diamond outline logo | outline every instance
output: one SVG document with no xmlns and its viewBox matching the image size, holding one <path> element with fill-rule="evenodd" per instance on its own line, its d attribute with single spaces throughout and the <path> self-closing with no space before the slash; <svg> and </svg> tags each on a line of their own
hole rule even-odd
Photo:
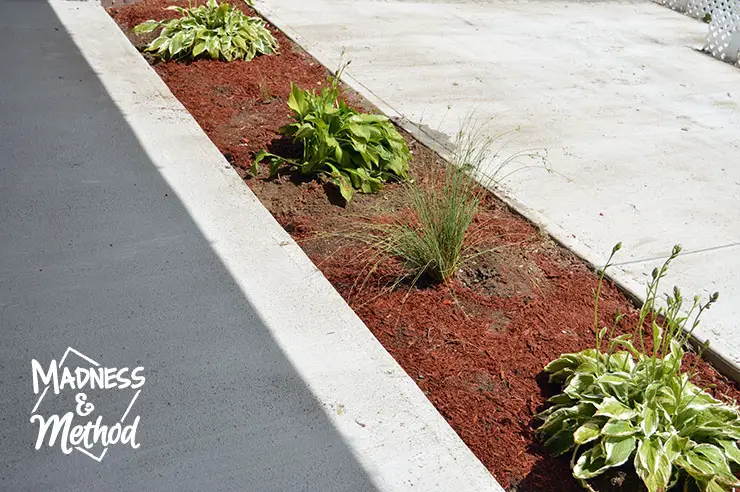
<svg viewBox="0 0 740 492">
<path fill-rule="evenodd" d="M 67 347 L 65 352 L 58 365 L 59 368 L 63 367 L 68 356 L 71 352 L 94 366 L 99 367 L 100 363 L 85 355 L 79 351 L 71 347 Z M 108 450 L 107 445 L 98 457 L 83 448 L 75 446 L 76 450 L 101 463 Z M 137 398 L 141 392 L 141 389 L 138 389 L 132 398 L 127 408 L 119 422 L 123 423 Z M 44 398 L 49 388 L 48 383 L 44 388 L 31 412 L 32 415 L 35 414 Z"/>
</svg>

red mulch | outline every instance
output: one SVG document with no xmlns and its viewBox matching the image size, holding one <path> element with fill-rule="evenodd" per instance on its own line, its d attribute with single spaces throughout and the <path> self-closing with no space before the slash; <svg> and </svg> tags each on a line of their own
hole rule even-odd
<svg viewBox="0 0 740 492">
<path fill-rule="evenodd" d="M 229 63 L 210 60 L 200 60 L 188 63 L 170 62 L 154 64 L 154 68 L 230 162 L 241 169 L 248 168 L 254 153 L 268 146 L 275 137 L 275 129 L 289 121 L 289 110 L 285 103 L 289 94 L 291 81 L 302 88 L 320 87 L 327 82 L 328 71 L 278 30 L 269 24 L 268 27 L 279 43 L 279 56 L 259 56 L 251 61 L 236 61 Z M 109 10 L 114 19 L 122 26 L 134 45 L 141 50 L 154 35 L 136 36 L 130 31 L 135 25 L 150 19 L 160 20 L 180 16 L 177 12 L 164 9 L 169 5 L 188 6 L 188 0 L 149 0 Z M 255 16 L 254 11 L 242 2 L 232 2 L 246 13 Z M 190 0 L 194 5 L 206 2 Z"/>
<path fill-rule="evenodd" d="M 280 56 L 261 56 L 250 62 L 225 63 L 210 61 L 156 63 L 154 68 L 277 219 L 289 231 L 397 361 L 415 381 L 450 424 L 505 488 L 511 491 L 582 491 L 571 475 L 566 459 L 551 459 L 534 439 L 533 416 L 554 391 L 542 376 L 543 366 L 564 352 L 579 351 L 594 344 L 592 293 L 597 281 L 593 272 L 580 260 L 557 245 L 491 195 L 474 227 L 488 238 L 489 245 L 502 247 L 500 251 L 465 265 L 455 281 L 446 286 L 387 289 L 387 265 L 363 283 L 363 262 L 357 260 L 368 252 L 340 235 L 358 221 L 378 221 L 402 212 L 405 205 L 403 190 L 399 185 L 388 185 L 378 196 L 357 195 L 347 207 L 339 206 L 335 189 L 316 179 L 302 179 L 288 175 L 274 179 L 246 177 L 246 171 L 255 152 L 267 147 L 273 150 L 291 150 L 275 131 L 288 120 L 287 98 L 291 81 L 306 89 L 326 84 L 327 71 L 273 28 L 281 47 Z M 171 15 L 162 8 L 171 3 L 187 5 L 187 1 L 148 0 L 109 11 L 137 46 L 143 42 L 129 32 L 135 23 Z M 701 386 L 716 385 L 711 391 L 719 398 L 740 401 L 740 388 L 705 362 L 699 362 L 696 380 Z M 605 285 L 600 306 L 601 322 L 609 327 L 616 311 L 631 313 L 626 321 L 634 321 L 636 312 L 629 300 L 612 285 Z M 415 158 L 411 170 L 420 176 L 438 159 L 432 152 L 406 136 Z M 364 105 L 350 90 L 344 91 L 356 106 Z M 612 490 L 634 490 L 630 485 Z"/>
</svg>

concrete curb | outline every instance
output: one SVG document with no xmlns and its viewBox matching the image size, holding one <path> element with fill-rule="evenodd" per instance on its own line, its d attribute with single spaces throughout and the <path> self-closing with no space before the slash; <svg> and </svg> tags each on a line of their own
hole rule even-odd
<svg viewBox="0 0 740 492">
<path fill-rule="evenodd" d="M 503 187 L 492 187 L 488 181 L 486 187 L 509 206 L 538 227 L 544 230 L 558 243 L 568 249 L 595 269 L 600 268 L 604 252 L 600 252 L 575 238 L 559 225 L 546 219 L 542 214 L 528 206 Z M 351 70 L 344 70 L 341 80 L 369 101 L 402 128 L 410 133 L 418 140 L 445 158 L 449 157 L 449 151 L 442 142 L 408 119 L 400 112 L 351 75 Z M 258 12 L 326 67 L 333 71 L 337 63 L 337 54 L 326 52 L 315 46 L 293 29 L 262 1 L 258 0 L 254 4 Z M 713 342 L 703 355 L 723 374 L 740 382 L 740 365 L 732 358 L 728 347 Z M 635 301 L 641 304 L 644 300 L 644 282 L 628 273 L 617 265 L 608 270 L 608 277 L 624 292 Z M 694 332 L 693 337 L 699 346 L 709 338 L 706 328 L 699 327 Z"/>
<path fill-rule="evenodd" d="M 165 180 L 173 189 L 266 326 L 313 394 L 323 405 L 325 413 L 380 491 L 406 491 L 412 488 L 428 491 L 504 491 L 436 410 L 408 375 L 403 371 L 300 248 L 266 210 L 172 93 L 125 37 L 105 11 L 97 4 L 50 0 L 51 5 Z"/>
</svg>

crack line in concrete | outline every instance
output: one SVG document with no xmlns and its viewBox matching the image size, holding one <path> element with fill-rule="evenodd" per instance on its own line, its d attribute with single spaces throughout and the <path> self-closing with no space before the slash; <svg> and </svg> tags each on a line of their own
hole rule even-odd
<svg viewBox="0 0 740 492">
<path fill-rule="evenodd" d="M 693 250 L 685 250 L 681 252 L 682 256 L 702 253 L 732 248 L 735 247 L 740 246 L 740 242 L 735 242 L 733 243 L 711 247 Z M 662 255 L 664 256 L 659 256 L 614 263 L 613 266 L 622 266 L 666 259 L 670 255 Z"/>
</svg>

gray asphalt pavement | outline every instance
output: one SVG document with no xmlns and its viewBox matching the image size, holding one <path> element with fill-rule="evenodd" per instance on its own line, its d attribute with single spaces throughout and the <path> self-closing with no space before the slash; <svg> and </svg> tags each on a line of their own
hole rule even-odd
<svg viewBox="0 0 740 492">
<path fill-rule="evenodd" d="M 167 186 L 46 1 L 0 1 L 0 304 L 0 490 L 15 491 L 163 491 L 188 490 L 295 491 L 358 491 L 375 489 L 288 361 L 173 192 Z M 65 455 L 58 445 L 33 449 L 39 428 L 29 420 L 39 395 L 33 393 L 31 359 L 47 366 L 52 358 L 58 361 L 70 346 L 107 368 L 144 366 L 145 383 L 124 424 L 140 416 L 136 438 L 140 446 L 112 445 L 100 463 L 77 450 Z M 131 388 L 86 391 L 103 423 L 117 423 L 134 394 Z M 50 389 L 36 411 L 44 416 L 75 410 L 77 392 L 67 387 L 57 396 Z M 91 367 L 86 361 L 71 353 L 66 364 Z M 89 417 L 75 416 L 75 422 L 87 422 Z"/>
</svg>

